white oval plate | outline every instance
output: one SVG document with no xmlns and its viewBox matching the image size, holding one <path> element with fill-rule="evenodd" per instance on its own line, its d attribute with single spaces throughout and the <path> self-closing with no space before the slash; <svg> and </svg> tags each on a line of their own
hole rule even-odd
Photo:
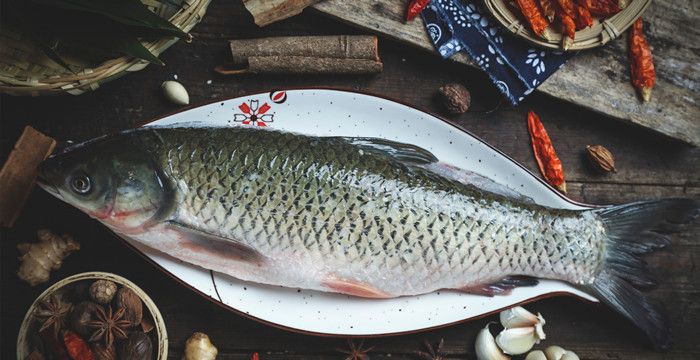
<svg viewBox="0 0 700 360">
<path fill-rule="evenodd" d="M 429 150 L 442 161 L 479 173 L 531 198 L 537 203 L 557 208 L 582 209 L 588 207 L 568 200 L 520 165 L 479 139 L 439 118 L 408 106 L 382 98 L 359 93 L 326 89 L 306 89 L 263 93 L 227 100 L 189 109 L 157 120 L 145 126 L 182 123 L 201 123 L 217 126 L 265 126 L 281 130 L 321 136 L 351 136 L 376 137 L 417 145 Z M 452 291 L 442 291 L 419 296 L 390 299 L 361 299 L 344 295 L 247 283 L 228 276 L 193 266 L 131 241 L 129 242 L 164 270 L 187 285 L 231 310 L 260 321 L 291 330 L 324 335 L 373 336 L 412 332 L 443 326 L 483 316 L 517 304 L 549 296 L 568 294 L 592 301 L 596 299 L 562 282 L 545 280 L 533 287 L 517 288 L 508 296 L 485 297 Z"/>
</svg>

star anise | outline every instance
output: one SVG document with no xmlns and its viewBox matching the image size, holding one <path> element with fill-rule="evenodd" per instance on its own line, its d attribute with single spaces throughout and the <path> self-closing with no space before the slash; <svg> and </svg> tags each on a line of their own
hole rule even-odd
<svg viewBox="0 0 700 360">
<path fill-rule="evenodd" d="M 428 351 L 427 353 L 422 351 L 416 351 L 415 353 L 420 359 L 425 360 L 445 360 L 448 358 L 442 352 L 442 348 L 444 344 L 444 339 L 441 339 L 435 348 L 426 340 L 425 343 L 425 347 Z"/>
<path fill-rule="evenodd" d="M 371 351 L 375 347 L 370 347 L 366 349 L 363 348 L 364 344 L 364 339 L 357 346 L 353 341 L 349 339 L 347 341 L 348 346 L 348 350 L 342 349 L 336 349 L 336 351 L 349 355 L 344 360 L 369 360 L 367 353 Z"/>
<path fill-rule="evenodd" d="M 96 329 L 89 340 L 91 342 L 98 341 L 103 338 L 105 347 L 112 347 L 115 338 L 119 339 L 123 339 L 127 338 L 127 332 L 130 325 L 130 322 L 124 318 L 125 311 L 122 307 L 114 314 L 111 305 L 106 312 L 102 306 L 98 306 L 95 315 L 97 319 L 89 322 L 87 326 Z"/>
<path fill-rule="evenodd" d="M 63 303 L 59 297 L 54 294 L 51 294 L 48 299 L 44 299 L 40 304 L 40 308 L 36 311 L 35 315 L 38 319 L 44 321 L 39 331 L 42 332 L 47 329 L 52 328 L 54 336 L 58 337 L 59 332 L 63 329 L 67 315 L 71 308 L 71 303 Z"/>
</svg>

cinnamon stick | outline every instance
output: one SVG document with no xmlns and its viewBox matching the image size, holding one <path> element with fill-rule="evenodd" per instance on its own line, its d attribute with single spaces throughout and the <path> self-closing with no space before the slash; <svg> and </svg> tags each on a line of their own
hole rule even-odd
<svg viewBox="0 0 700 360">
<path fill-rule="evenodd" d="M 248 11 L 252 14 L 256 24 L 261 27 L 290 17 L 298 14 L 305 8 L 322 0 L 243 0 L 244 5 Z"/>
<path fill-rule="evenodd" d="M 16 143 L 6 162 L 0 171 L 0 226 L 7 227 L 12 227 L 33 187 L 37 174 L 37 167 L 53 150 L 56 144 L 55 140 L 37 131 L 30 126 L 26 126 L 22 134 Z"/>
<path fill-rule="evenodd" d="M 378 39 L 374 36 L 357 36 L 339 35 L 337 36 L 316 36 L 280 37 L 256 39 L 234 40 L 230 41 L 232 56 L 233 69 L 216 68 L 220 73 L 227 74 L 256 73 L 300 73 L 304 74 L 313 73 L 321 74 L 338 73 L 356 74 L 367 73 L 379 73 L 383 67 L 378 52 Z"/>
</svg>

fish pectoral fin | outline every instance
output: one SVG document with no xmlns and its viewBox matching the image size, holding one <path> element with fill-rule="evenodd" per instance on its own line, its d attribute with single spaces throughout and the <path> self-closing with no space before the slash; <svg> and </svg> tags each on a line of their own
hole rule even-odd
<svg viewBox="0 0 700 360">
<path fill-rule="evenodd" d="M 492 297 L 498 295 L 509 295 L 515 287 L 534 286 L 540 282 L 537 279 L 525 276 L 508 276 L 496 282 L 492 283 L 467 286 L 459 289 L 458 290 L 472 294 L 481 295 Z"/>
<path fill-rule="evenodd" d="M 169 229 L 177 232 L 187 242 L 187 246 L 194 251 L 208 251 L 215 252 L 217 255 L 230 257 L 234 260 L 256 263 L 262 263 L 264 260 L 264 256 L 250 246 L 244 244 L 239 241 L 222 237 L 190 226 L 173 221 L 168 221 L 166 224 Z"/>
<path fill-rule="evenodd" d="M 391 298 L 392 296 L 368 284 L 353 280 L 330 278 L 323 281 L 321 284 L 332 292 L 336 292 L 348 295 L 366 298 L 374 298 L 378 299 L 385 298 Z"/>
<path fill-rule="evenodd" d="M 342 137 L 340 138 L 364 151 L 371 153 L 381 154 L 386 155 L 399 161 L 417 164 L 426 164 L 439 161 L 430 151 L 414 145 L 402 143 L 376 138 L 350 137 Z"/>
</svg>

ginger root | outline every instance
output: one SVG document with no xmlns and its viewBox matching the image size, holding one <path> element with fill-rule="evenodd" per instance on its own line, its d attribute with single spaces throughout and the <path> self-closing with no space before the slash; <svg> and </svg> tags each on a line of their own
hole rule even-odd
<svg viewBox="0 0 700 360">
<path fill-rule="evenodd" d="M 59 269 L 64 259 L 71 253 L 80 249 L 80 245 L 69 235 L 65 235 L 61 236 L 54 234 L 48 230 L 42 229 L 37 232 L 38 243 L 21 243 L 16 246 L 22 255 L 20 258 L 21 264 L 18 271 L 18 277 L 33 286 L 43 283 L 49 280 L 50 271 Z"/>
<path fill-rule="evenodd" d="M 186 341 L 185 348 L 185 353 L 181 360 L 214 360 L 218 354 L 218 350 L 211 342 L 209 338 L 206 334 L 200 332 L 196 332 Z"/>
</svg>

